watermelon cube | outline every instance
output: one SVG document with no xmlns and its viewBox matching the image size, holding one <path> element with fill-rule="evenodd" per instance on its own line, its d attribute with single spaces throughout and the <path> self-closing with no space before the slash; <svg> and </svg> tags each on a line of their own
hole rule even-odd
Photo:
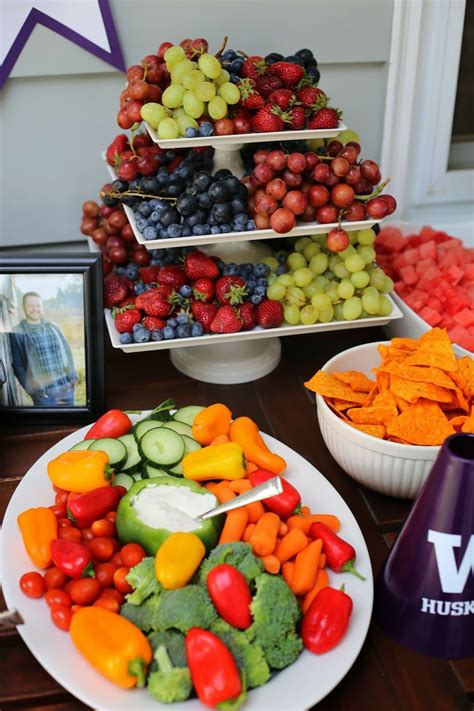
<svg viewBox="0 0 474 711">
<path fill-rule="evenodd" d="M 431 259 L 421 259 L 415 266 L 415 270 L 420 278 L 433 263 Z"/>
<path fill-rule="evenodd" d="M 441 321 L 442 318 L 439 312 L 433 309 L 428 306 L 424 306 L 419 312 L 419 316 L 430 325 L 433 327 L 437 326 Z"/>
<path fill-rule="evenodd" d="M 467 308 L 465 308 L 453 315 L 454 321 L 465 328 L 468 329 L 474 325 L 474 310 Z"/>
<path fill-rule="evenodd" d="M 410 285 L 414 284 L 418 281 L 418 277 L 413 266 L 409 265 L 400 269 L 400 275 L 402 279 L 406 285 Z"/>
<path fill-rule="evenodd" d="M 454 315 L 465 308 L 469 307 L 469 300 L 456 292 L 446 299 L 445 308 L 448 314 L 454 317 Z"/>
<path fill-rule="evenodd" d="M 470 351 L 474 351 L 474 335 L 471 335 L 466 329 L 459 325 L 457 325 L 448 331 L 448 334 L 452 342 L 456 343 L 462 347 Z"/>
<path fill-rule="evenodd" d="M 420 253 L 418 248 L 412 248 L 410 249 L 406 249 L 403 253 L 407 263 L 410 265 L 415 265 L 420 259 Z"/>
<path fill-rule="evenodd" d="M 451 284 L 456 285 L 460 282 L 464 275 L 463 271 L 460 267 L 453 263 L 448 269 L 444 271 L 444 278 L 448 280 Z"/>
<path fill-rule="evenodd" d="M 392 227 L 384 227 L 377 236 L 375 244 L 376 249 L 387 253 L 400 252 L 405 248 L 406 241 L 398 228 Z"/>
<path fill-rule="evenodd" d="M 421 244 L 419 248 L 420 256 L 423 259 L 431 259 L 432 261 L 436 261 L 437 252 L 436 251 L 436 244 L 433 239 L 423 244 Z"/>
<path fill-rule="evenodd" d="M 474 283 L 474 263 L 470 263 L 464 266 L 464 271 L 465 277 L 469 280 Z"/>
</svg>

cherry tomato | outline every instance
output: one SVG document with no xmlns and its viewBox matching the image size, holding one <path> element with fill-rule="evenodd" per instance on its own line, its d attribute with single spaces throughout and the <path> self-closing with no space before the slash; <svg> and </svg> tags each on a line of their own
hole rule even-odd
<svg viewBox="0 0 474 711">
<path fill-rule="evenodd" d="M 54 514 L 58 519 L 66 517 L 67 512 L 66 510 L 66 506 L 65 504 L 59 505 L 53 505 L 48 507 Z"/>
<path fill-rule="evenodd" d="M 107 588 L 102 591 L 102 593 L 101 597 L 106 598 L 111 598 L 115 600 L 121 605 L 124 603 L 125 599 L 123 594 L 116 589 L 114 588 Z"/>
<path fill-rule="evenodd" d="M 101 607 L 115 613 L 118 613 L 120 609 L 119 603 L 114 599 L 110 597 L 101 597 L 93 603 L 93 606 Z"/>
<path fill-rule="evenodd" d="M 74 585 L 72 585 L 70 593 L 73 603 L 85 606 L 90 605 L 102 594 L 102 588 L 100 583 L 97 579 L 89 577 L 74 580 Z"/>
<path fill-rule="evenodd" d="M 89 542 L 94 539 L 94 535 L 91 528 L 90 527 L 86 527 L 86 528 L 81 529 L 82 539 L 85 542 Z"/>
<path fill-rule="evenodd" d="M 58 524 L 58 528 L 71 527 L 71 521 L 67 518 L 59 518 L 57 524 Z"/>
<path fill-rule="evenodd" d="M 110 511 L 112 512 L 107 513 L 105 517 L 108 520 L 114 523 L 115 523 L 116 519 L 116 515 L 117 515 L 115 511 Z"/>
<path fill-rule="evenodd" d="M 67 584 L 68 576 L 61 571 L 56 567 L 52 567 L 45 572 L 43 578 L 47 589 L 62 589 Z"/>
<path fill-rule="evenodd" d="M 72 584 L 73 586 L 74 580 L 69 580 L 65 585 L 63 589 L 70 595 Z"/>
<path fill-rule="evenodd" d="M 115 572 L 120 566 L 112 562 L 104 562 L 106 563 L 101 563 L 95 567 L 96 578 L 99 582 L 103 588 L 109 588 L 113 586 L 113 576 Z"/>
<path fill-rule="evenodd" d="M 64 490 L 61 490 L 56 493 L 55 500 L 55 504 L 59 506 L 65 506 L 67 505 L 68 497 L 70 492 L 68 492 Z"/>
<path fill-rule="evenodd" d="M 69 629 L 72 615 L 71 608 L 62 605 L 56 604 L 51 606 L 51 617 L 54 624 L 60 629 L 64 631 L 68 631 Z"/>
<path fill-rule="evenodd" d="M 45 595 L 45 600 L 49 607 L 51 607 L 54 605 L 58 605 L 66 607 L 71 607 L 71 598 L 69 594 L 62 589 L 58 589 L 52 588 L 47 591 Z"/>
<path fill-rule="evenodd" d="M 120 553 L 115 553 L 110 561 L 119 567 L 123 567 L 123 563 L 122 558 Z"/>
<path fill-rule="evenodd" d="M 93 539 L 90 543 L 90 550 L 95 558 L 101 561 L 109 561 L 115 553 L 116 548 L 114 543 L 118 543 L 110 538 L 99 537 Z"/>
<path fill-rule="evenodd" d="M 46 585 L 44 580 L 40 573 L 33 571 L 22 575 L 19 582 L 22 592 L 29 597 L 34 598 L 39 598 L 43 596 L 46 590 Z"/>
<path fill-rule="evenodd" d="M 126 544 L 121 550 L 120 553 L 124 565 L 130 568 L 136 565 L 146 556 L 146 552 L 139 544 L 133 543 Z"/>
<path fill-rule="evenodd" d="M 83 608 L 83 607 L 84 606 L 75 604 L 73 605 L 72 605 L 70 609 L 71 609 L 72 614 L 74 614 L 79 610 Z"/>
<path fill-rule="evenodd" d="M 133 589 L 126 580 L 125 578 L 129 571 L 128 567 L 123 566 L 115 571 L 113 579 L 116 589 L 125 594 L 132 592 Z"/>
<path fill-rule="evenodd" d="M 63 527 L 58 530 L 58 539 L 79 542 L 82 540 L 82 536 L 81 532 L 77 529 L 71 526 L 67 527 Z"/>
<path fill-rule="evenodd" d="M 113 538 L 116 536 L 116 529 L 115 525 L 111 520 L 105 519 L 100 519 L 93 522 L 91 528 L 94 537 L 98 537 Z"/>
</svg>

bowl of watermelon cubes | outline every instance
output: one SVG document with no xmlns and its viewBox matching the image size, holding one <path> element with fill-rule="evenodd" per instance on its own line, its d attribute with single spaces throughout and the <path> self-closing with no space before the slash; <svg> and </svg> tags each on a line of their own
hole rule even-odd
<svg viewBox="0 0 474 711">
<path fill-rule="evenodd" d="M 446 328 L 456 354 L 461 356 L 474 354 L 474 249 L 468 247 L 458 238 L 429 226 L 421 226 L 406 222 L 384 225 L 378 234 L 375 245 L 378 265 L 393 279 L 395 292 L 392 296 L 405 317 L 387 326 L 384 331 L 391 337 L 405 337 L 418 338 L 432 327 Z"/>
</svg>

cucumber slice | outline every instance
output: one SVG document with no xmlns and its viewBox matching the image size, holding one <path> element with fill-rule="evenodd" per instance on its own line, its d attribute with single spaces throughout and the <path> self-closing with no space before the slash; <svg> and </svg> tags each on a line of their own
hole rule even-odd
<svg viewBox="0 0 474 711">
<path fill-rule="evenodd" d="M 135 439 L 134 435 L 129 433 L 117 439 L 125 446 L 127 453 L 127 458 L 122 468 L 122 472 L 130 474 L 140 467 L 142 463 Z"/>
<path fill-rule="evenodd" d="M 123 486 L 128 491 L 134 483 L 134 478 L 125 473 L 121 473 L 117 474 L 112 482 L 112 486 Z"/>
<path fill-rule="evenodd" d="M 174 477 L 183 477 L 183 472 L 182 461 L 180 461 L 173 467 L 168 470 L 168 474 Z"/>
<path fill-rule="evenodd" d="M 138 422 L 133 428 L 133 433 L 137 443 L 145 433 L 147 431 L 155 428 L 160 427 L 165 423 L 155 420 L 147 419 Z"/>
<path fill-rule="evenodd" d="M 142 472 L 140 471 L 135 471 L 130 475 L 131 477 L 135 482 L 138 481 L 142 480 Z"/>
<path fill-rule="evenodd" d="M 192 427 L 195 416 L 204 409 L 206 409 L 202 406 L 191 405 L 178 409 L 173 416 L 173 419 L 188 425 Z"/>
<path fill-rule="evenodd" d="M 165 423 L 164 422 L 163 427 L 172 430 L 181 435 L 184 435 L 192 438 L 192 427 L 184 423 L 176 421 L 169 421 Z"/>
<path fill-rule="evenodd" d="M 77 450 L 88 450 L 91 446 L 96 440 L 92 439 L 87 439 L 89 440 L 84 440 L 77 443 L 72 447 L 71 446 L 70 451 Z"/>
<path fill-rule="evenodd" d="M 184 456 L 189 453 L 197 450 L 201 448 L 201 445 L 192 438 L 185 435 L 181 435 L 185 444 L 185 451 Z M 175 476 L 183 476 L 182 460 L 173 467 L 169 469 L 169 473 Z"/>
<path fill-rule="evenodd" d="M 162 476 L 169 476 L 168 472 L 163 469 L 159 469 L 155 467 L 149 466 L 151 465 L 146 465 L 145 467 L 145 471 L 148 477 L 148 478 L 152 478 Z"/>
<path fill-rule="evenodd" d="M 94 441 L 89 450 L 100 450 L 106 452 L 109 458 L 109 463 L 115 470 L 120 471 L 122 466 L 124 465 L 127 459 L 127 450 L 124 444 L 117 439 L 111 438 L 101 438 Z"/>
<path fill-rule="evenodd" d="M 169 420 L 171 417 L 171 412 L 175 407 L 175 401 L 172 399 L 168 399 L 163 402 L 159 405 L 150 413 L 149 418 L 154 420 L 165 421 Z"/>
<path fill-rule="evenodd" d="M 138 447 L 140 455 L 147 464 L 158 467 L 171 467 L 177 464 L 183 457 L 185 450 L 185 446 L 184 441 L 181 435 L 170 429 L 164 426 L 147 431 L 139 441 Z"/>
</svg>

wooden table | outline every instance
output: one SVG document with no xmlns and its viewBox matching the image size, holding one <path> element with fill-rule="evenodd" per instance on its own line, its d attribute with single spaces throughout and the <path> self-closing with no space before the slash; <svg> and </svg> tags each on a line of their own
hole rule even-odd
<svg viewBox="0 0 474 711">
<path fill-rule="evenodd" d="M 359 523 L 368 546 L 375 574 L 379 570 L 410 508 L 410 503 L 376 494 L 360 486 L 343 472 L 329 454 L 319 431 L 313 395 L 303 387 L 303 382 L 333 355 L 351 346 L 385 338 L 377 328 L 283 339 L 283 356 L 279 367 L 271 374 L 253 383 L 240 385 L 222 386 L 197 382 L 175 371 L 165 351 L 126 355 L 107 346 L 107 389 L 109 406 L 130 409 L 151 408 L 168 397 L 174 397 L 178 405 L 224 401 L 236 415 L 248 415 L 257 421 L 262 429 L 296 450 L 318 468 L 337 489 L 349 505 Z M 474 660 L 451 662 L 427 658 L 403 648 L 389 640 L 373 622 L 365 643 L 355 664 L 341 683 L 317 708 L 324 710 L 366 710 L 369 705 L 377 711 L 455 709 L 461 711 L 472 709 L 474 697 Z M 16 632 L 0 633 L 0 709 L 25 708 L 32 710 L 77 711 L 88 708 L 74 698 L 50 677 L 33 657 Z M 0 481 L 0 521 L 15 488 L 32 463 L 53 444 L 74 429 L 68 426 L 47 428 L 39 425 L 5 430 L 0 437 L 1 466 Z"/>
</svg>

